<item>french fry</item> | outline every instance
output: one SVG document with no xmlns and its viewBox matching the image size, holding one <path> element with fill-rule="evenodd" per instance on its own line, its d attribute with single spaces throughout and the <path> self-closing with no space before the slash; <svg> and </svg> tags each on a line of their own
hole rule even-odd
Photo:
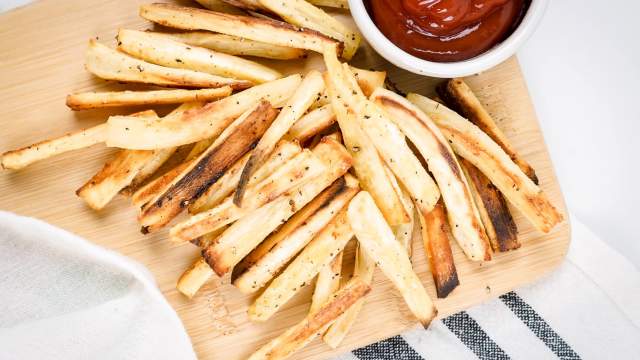
<svg viewBox="0 0 640 360">
<path fill-rule="evenodd" d="M 347 60 L 351 59 L 358 49 L 361 39 L 360 34 L 356 31 L 349 28 L 321 9 L 304 0 L 259 0 L 259 3 L 271 11 L 277 14 L 287 22 L 296 26 L 315 30 L 341 42 L 345 45 L 342 57 Z"/>
<path fill-rule="evenodd" d="M 73 110 L 84 110 L 97 108 L 142 105 L 176 104 L 174 103 L 213 101 L 230 95 L 232 90 L 229 86 L 225 86 L 218 88 L 189 90 L 183 89 L 139 91 L 93 92 L 87 92 L 68 95 L 66 101 L 66 105 Z"/>
<path fill-rule="evenodd" d="M 532 181 L 537 185 L 538 181 L 535 171 L 517 152 L 493 119 L 492 117 L 465 82 L 460 77 L 446 81 L 437 87 L 437 91 L 440 96 L 449 107 L 462 115 L 477 126 L 499 145 Z"/>
<path fill-rule="evenodd" d="M 320 232 L 324 229 L 359 190 L 357 179 L 348 174 L 344 179 L 340 179 L 336 181 L 291 218 L 283 227 L 271 235 L 248 255 L 242 262 L 243 272 L 233 280 L 233 284 L 243 293 L 252 293 L 263 287 Z"/>
<path fill-rule="evenodd" d="M 161 34 L 168 37 L 190 45 L 204 47 L 216 51 L 232 55 L 243 56 L 250 56 L 281 60 L 299 59 L 305 57 L 305 50 L 275 45 L 234 36 L 222 34 L 218 34 L 206 31 L 189 31 L 191 32 Z"/>
<path fill-rule="evenodd" d="M 337 120 L 331 104 L 328 104 L 315 109 L 307 113 L 294 123 L 289 130 L 285 137 L 287 139 L 297 140 L 301 143 L 303 143 L 314 136 L 329 128 Z"/>
<path fill-rule="evenodd" d="M 282 194 L 308 181 L 321 174 L 326 168 L 323 161 L 315 156 L 310 150 L 306 149 L 288 161 L 269 176 L 249 189 L 249 198 L 243 208 L 237 207 L 230 198 L 210 210 L 195 215 L 173 227 L 170 232 L 170 240 L 178 242 L 187 241 L 215 230 L 236 220 L 276 198 Z"/>
<path fill-rule="evenodd" d="M 185 161 L 189 161 L 194 159 L 196 158 L 212 145 L 215 140 L 215 138 L 211 138 L 207 139 L 204 139 L 197 142 L 193 144 L 193 146 L 188 153 L 185 158 Z"/>
<path fill-rule="evenodd" d="M 141 187 L 133 194 L 131 199 L 134 206 L 141 208 L 153 199 L 158 197 L 162 194 L 173 184 L 175 179 L 194 163 L 193 159 L 192 161 L 188 161 L 178 165 L 152 181 Z"/>
<path fill-rule="evenodd" d="M 414 204 L 408 192 L 403 188 L 400 191 L 400 197 L 405 208 L 405 210 L 410 216 L 410 222 L 404 224 L 398 225 L 392 228 L 396 238 L 402 245 L 406 250 L 410 259 L 412 255 L 412 241 L 413 239 L 414 223 L 419 220 L 415 217 L 416 211 Z M 390 172 L 392 170 L 387 170 Z M 392 176 L 394 174 L 389 174 Z"/>
<path fill-rule="evenodd" d="M 180 277 L 177 283 L 177 289 L 186 296 L 191 299 L 204 284 L 214 273 L 212 269 L 202 257 L 199 257 Z"/>
<path fill-rule="evenodd" d="M 314 290 L 312 297 L 309 313 L 317 312 L 322 306 L 324 304 L 329 301 L 332 296 L 337 292 L 340 287 L 341 273 L 343 258 L 343 251 L 341 251 L 332 261 L 321 269 L 318 273 Z"/>
<path fill-rule="evenodd" d="M 324 161 L 328 169 L 323 174 L 273 201 L 250 213 L 237 221 L 224 232 L 217 243 L 203 250 L 203 256 L 212 267 L 217 274 L 221 276 L 225 274 L 281 224 L 285 223 L 298 209 L 302 208 L 323 190 L 340 177 L 344 175 L 351 166 L 352 160 L 342 145 L 330 139 L 324 139 L 314 150 L 320 147 L 325 154 L 314 153 Z"/>
<path fill-rule="evenodd" d="M 511 159 L 502 148 L 478 127 L 466 119 L 444 106 L 425 97 L 415 94 L 409 94 L 408 98 L 422 110 L 426 112 L 440 128 L 456 153 L 470 162 L 479 169 L 526 218 L 540 231 L 547 233 L 564 218 L 551 203 L 543 192 Z"/>
<path fill-rule="evenodd" d="M 353 236 L 353 232 L 347 220 L 346 211 L 341 211 L 332 221 L 329 225 L 318 234 L 286 268 L 281 274 L 277 276 L 248 309 L 249 318 L 253 321 L 266 321 L 276 312 L 302 288 L 310 283 L 323 267 L 328 265 L 346 245 Z"/>
<path fill-rule="evenodd" d="M 266 159 L 273 150 L 277 143 L 287 132 L 291 127 L 307 110 L 324 88 L 324 82 L 320 73 L 314 70 L 309 72 L 302 81 L 299 86 L 255 147 L 252 151 L 251 155 L 240 177 L 234 198 L 234 203 L 240 207 L 249 181 L 259 166 L 263 164 Z"/>
<path fill-rule="evenodd" d="M 206 30 L 276 45 L 322 52 L 325 45 L 339 44 L 340 50 L 342 49 L 342 44 L 331 38 L 311 29 L 298 28 L 292 25 L 278 21 L 246 16 L 233 15 L 198 9 L 167 4 L 154 3 L 140 6 L 140 16 L 148 20 L 166 26 L 186 30 Z"/>
<path fill-rule="evenodd" d="M 132 56 L 151 63 L 167 67 L 191 70 L 225 77 L 250 81 L 257 84 L 271 81 L 283 77 L 280 73 L 256 62 L 204 48 L 185 44 L 155 33 L 124 29 L 120 29 L 117 36 L 118 44 L 118 49 Z"/>
<path fill-rule="evenodd" d="M 227 198 L 236 189 L 240 176 L 241 172 L 250 156 L 248 152 L 239 160 L 215 183 L 189 207 L 189 212 L 192 214 L 203 212 L 213 208 Z M 270 156 L 254 175 L 250 181 L 250 185 L 258 183 L 273 173 L 286 162 L 302 151 L 298 143 L 289 141 L 283 140 L 276 147 Z"/>
<path fill-rule="evenodd" d="M 260 3 L 258 0 L 224 0 L 228 3 L 239 8 L 256 12 L 260 10 L 266 10 Z"/>
<path fill-rule="evenodd" d="M 430 170 L 439 186 L 441 194 L 448 211 L 448 217 L 454 237 L 469 259 L 476 261 L 491 260 L 491 248 L 474 205 L 473 199 L 461 169 L 449 144 L 433 121 L 419 109 L 404 98 L 388 90 L 379 88 L 373 93 L 371 98 L 385 110 L 389 117 L 413 143 L 427 163 Z"/>
<path fill-rule="evenodd" d="M 349 9 L 349 5 L 347 0 L 309 0 L 309 2 L 315 5 L 319 6 L 335 8 L 344 9 Z"/>
<path fill-rule="evenodd" d="M 83 199 L 89 206 L 95 210 L 100 210 L 121 190 L 129 184 L 137 174 L 153 156 L 153 151 L 143 150 L 120 150 L 113 159 L 107 162 L 99 172 L 94 175 L 91 179 L 76 191 L 76 195 Z"/>
<path fill-rule="evenodd" d="M 166 162 L 170 158 L 176 153 L 177 147 L 171 147 L 162 149 L 152 150 L 153 154 L 152 156 L 137 173 L 129 185 L 128 185 L 120 191 L 120 194 L 126 196 L 132 196 L 138 189 L 142 187 L 144 183 L 156 173 Z"/>
<path fill-rule="evenodd" d="M 505 199 L 487 177 L 480 172 L 477 168 L 467 161 L 463 159 L 459 159 L 468 182 L 486 232 L 489 238 L 493 250 L 503 252 L 519 248 L 520 244 L 517 238 L 517 227 L 512 217 Z"/>
<path fill-rule="evenodd" d="M 200 5 L 209 10 L 226 13 L 241 15 L 246 13 L 237 7 L 230 4 L 222 0 L 196 0 Z"/>
<path fill-rule="evenodd" d="M 172 182 L 165 191 L 144 206 L 139 217 L 144 232 L 153 231 L 167 224 L 178 214 L 205 191 L 213 183 L 236 161 L 241 157 L 264 132 L 276 116 L 276 110 L 266 101 L 262 101 L 237 119 L 222 133 L 208 149 L 197 158 L 178 176 Z"/>
<path fill-rule="evenodd" d="M 138 150 L 150 150 L 182 145 L 196 142 L 203 139 L 218 137 L 236 118 L 259 103 L 261 99 L 267 100 L 275 107 L 281 106 L 291 95 L 300 82 L 300 75 L 293 75 L 253 87 L 233 95 L 208 104 L 200 109 L 191 110 L 162 121 L 144 122 L 129 118 L 113 116 L 109 118 L 106 144 L 110 146 Z"/>
<path fill-rule="evenodd" d="M 347 214 L 348 220 L 360 244 L 400 292 L 409 308 L 423 326 L 427 328 L 431 321 L 436 316 L 437 311 L 433 303 L 413 269 L 406 251 L 396 239 L 370 194 L 364 190 L 354 197 L 348 207 Z"/>
<path fill-rule="evenodd" d="M 323 341 L 333 349 L 337 348 L 343 340 L 355 322 L 364 304 L 364 299 L 360 299 L 349 309 L 344 313 L 328 328 L 323 337 Z M 369 285 L 371 285 L 375 268 L 375 262 L 358 243 L 356 253 L 354 267 L 353 278 L 358 279 Z"/>
<path fill-rule="evenodd" d="M 347 148 L 354 159 L 354 169 L 361 183 L 363 189 L 371 192 L 384 213 L 387 220 L 393 226 L 409 222 L 409 217 L 391 183 L 385 173 L 381 170 L 384 164 L 371 140 L 361 127 L 354 112 L 349 108 L 348 103 L 356 104 L 364 98 L 363 94 L 358 94 L 358 89 L 348 89 L 344 78 L 343 69 L 334 54 L 325 54 L 325 62 L 329 71 L 325 76 L 325 82 L 332 102 L 332 106 L 335 113 Z"/>
<path fill-rule="evenodd" d="M 244 80 L 237 80 L 190 70 L 171 68 L 157 65 L 143 61 L 117 51 L 99 43 L 91 38 L 85 58 L 85 68 L 91 73 L 103 79 L 130 82 L 152 84 L 166 86 L 215 88 L 229 86 L 235 89 L 242 89 L 252 86 L 251 82 Z"/>
<path fill-rule="evenodd" d="M 422 235 L 423 244 L 428 258 L 430 268 L 434 281 L 438 298 L 444 298 L 459 285 L 456 267 L 455 266 L 448 236 L 449 230 L 446 221 L 446 216 L 443 204 L 440 201 L 432 211 L 424 215 L 421 214 L 419 218 Z"/>
<path fill-rule="evenodd" d="M 349 66 L 350 71 L 352 72 L 357 81 L 358 85 L 366 97 L 371 95 L 376 88 L 380 87 L 384 87 L 386 76 L 386 71 L 381 71 L 367 70 Z"/>
<path fill-rule="evenodd" d="M 99 143 L 105 142 L 107 126 L 103 123 L 96 126 L 67 134 L 57 138 L 46 140 L 18 149 L 5 152 L 0 157 L 0 161 L 2 168 L 16 170 L 21 169 L 35 162 L 42 160 L 67 152 L 92 146 Z M 153 110 L 149 110 L 129 115 L 139 121 L 142 119 L 157 119 L 157 115 Z"/>
<path fill-rule="evenodd" d="M 274 360 L 286 358 L 312 341 L 318 333 L 332 323 L 337 318 L 351 308 L 370 291 L 370 286 L 359 279 L 353 279 L 342 287 L 331 300 L 326 303 L 315 313 L 310 313 L 299 323 L 289 329 L 279 336 L 263 346 L 249 357 L 249 360 L 256 360 L 269 359 Z"/>
</svg>

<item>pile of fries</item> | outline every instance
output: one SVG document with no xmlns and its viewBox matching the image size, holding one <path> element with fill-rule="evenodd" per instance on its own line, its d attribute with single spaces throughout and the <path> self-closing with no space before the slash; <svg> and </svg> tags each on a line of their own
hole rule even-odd
<svg viewBox="0 0 640 360">
<path fill-rule="evenodd" d="M 471 261 L 489 261 L 493 254 L 521 247 L 507 202 L 520 211 L 540 231 L 547 232 L 564 219 L 538 186 L 534 169 L 517 153 L 486 110 L 462 79 L 446 80 L 438 89 L 438 100 L 411 93 L 406 98 L 385 88 L 385 72 L 356 69 L 338 59 L 349 60 L 359 48 L 360 36 L 315 5 L 346 8 L 346 0 L 198 0 L 208 10 L 164 4 L 142 5 L 140 17 L 184 32 L 165 33 L 119 29 L 116 50 L 91 40 L 86 55 L 86 70 L 103 79 L 167 87 L 155 90 L 71 94 L 66 103 L 73 110 L 135 105 L 180 104 L 163 118 L 151 110 L 111 117 L 100 125 L 2 154 L 2 168 L 17 169 L 58 154 L 100 143 L 122 149 L 75 193 L 93 209 L 103 209 L 118 193 L 131 198 L 144 234 L 170 226 L 169 240 L 199 246 L 203 254 L 178 280 L 177 289 L 190 299 L 209 278 L 230 273 L 233 285 L 244 294 L 259 294 L 247 312 L 252 321 L 267 321 L 298 292 L 316 279 L 309 313 L 302 321 L 256 351 L 250 359 L 284 359 L 319 336 L 333 349 L 339 345 L 358 316 L 377 266 L 393 284 L 419 322 L 426 328 L 438 312 L 411 264 L 412 241 L 423 241 L 439 299 L 447 296 L 460 284 L 450 245 L 453 238 Z M 322 54 L 327 70 L 286 76 L 258 62 L 255 57 L 285 60 L 303 59 L 309 51 Z M 352 277 L 343 276 L 343 251 L 352 238 L 357 244 Z"/>
</svg>

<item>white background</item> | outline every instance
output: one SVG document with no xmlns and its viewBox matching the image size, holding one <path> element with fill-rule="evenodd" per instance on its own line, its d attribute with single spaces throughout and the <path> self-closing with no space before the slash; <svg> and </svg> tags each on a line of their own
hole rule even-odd
<svg viewBox="0 0 640 360">
<path fill-rule="evenodd" d="M 638 266 L 640 262 L 640 153 L 640 37 L 640 2 L 633 0 L 552 0 L 546 15 L 537 31 L 518 54 L 540 122 L 570 211 L 605 241 Z M 0 0 L 0 12 L 28 2 L 28 0 Z"/>
</svg>

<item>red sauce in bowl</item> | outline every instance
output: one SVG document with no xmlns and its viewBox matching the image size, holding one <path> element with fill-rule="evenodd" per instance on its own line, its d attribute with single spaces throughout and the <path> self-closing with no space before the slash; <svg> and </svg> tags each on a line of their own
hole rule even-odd
<svg viewBox="0 0 640 360">
<path fill-rule="evenodd" d="M 488 50 L 508 37 L 519 24 L 528 6 L 529 0 L 369 0 L 368 9 L 374 21 L 383 34 L 396 45 L 410 54 L 427 60 L 439 62 L 453 62 L 472 58 Z"/>
</svg>

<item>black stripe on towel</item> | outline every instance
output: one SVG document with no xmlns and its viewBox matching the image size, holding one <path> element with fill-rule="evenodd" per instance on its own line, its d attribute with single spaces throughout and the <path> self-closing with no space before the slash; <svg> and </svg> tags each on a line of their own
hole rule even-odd
<svg viewBox="0 0 640 360">
<path fill-rule="evenodd" d="M 493 341 L 474 319 L 470 317 L 468 313 L 462 311 L 441 320 L 445 326 L 459 338 L 478 358 L 483 360 L 496 359 L 510 359 L 503 349 Z"/>
<path fill-rule="evenodd" d="M 422 360 L 423 358 L 399 335 L 398 335 L 376 343 L 357 349 L 352 352 L 358 359 L 365 360 Z"/>
<path fill-rule="evenodd" d="M 572 348 L 554 331 L 536 311 L 519 296 L 514 292 L 510 292 L 499 297 L 523 323 L 551 350 L 561 359 L 580 359 L 580 356 L 576 354 Z"/>
</svg>

